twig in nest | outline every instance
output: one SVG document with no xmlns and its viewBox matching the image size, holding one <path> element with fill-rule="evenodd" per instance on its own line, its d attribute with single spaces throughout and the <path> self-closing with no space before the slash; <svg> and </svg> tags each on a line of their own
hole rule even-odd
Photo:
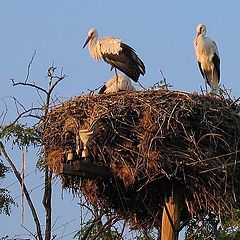
<svg viewBox="0 0 240 240">
<path fill-rule="evenodd" d="M 162 76 L 164 84 L 163 89 L 168 90 L 170 89 L 168 88 L 173 86 L 168 83 L 167 82 L 167 81 L 164 74 L 163 73 L 163 72 L 160 68 L 160 72 Z"/>
<path fill-rule="evenodd" d="M 140 86 L 145 90 L 147 90 L 141 83 L 139 80 L 137 82 L 139 85 Z"/>
</svg>

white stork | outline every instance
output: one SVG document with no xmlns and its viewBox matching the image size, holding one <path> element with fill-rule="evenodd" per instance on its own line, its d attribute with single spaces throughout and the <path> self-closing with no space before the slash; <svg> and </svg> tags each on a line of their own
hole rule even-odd
<svg viewBox="0 0 240 240">
<path fill-rule="evenodd" d="M 117 74 L 117 78 L 116 75 L 115 75 L 105 83 L 101 89 L 100 88 L 99 94 L 106 93 L 115 93 L 115 92 L 127 90 L 128 91 L 135 91 L 135 89 L 131 82 L 131 80 L 124 74 Z M 118 78 L 118 82 L 117 84 L 117 80 Z"/>
<path fill-rule="evenodd" d="M 207 37 L 205 37 L 206 33 L 206 26 L 203 24 L 199 24 L 197 27 L 197 35 L 194 40 L 194 43 L 196 55 L 201 74 L 205 80 L 206 92 L 207 90 L 207 84 L 213 89 L 211 90 L 216 90 L 218 87 L 220 79 L 220 59 L 216 43 L 211 39 Z"/>
<path fill-rule="evenodd" d="M 96 60 L 102 59 L 106 62 L 111 65 L 111 71 L 114 67 L 116 75 L 116 81 L 118 81 L 117 76 L 116 69 L 121 71 L 134 81 L 137 82 L 140 75 L 145 75 L 145 65 L 137 55 L 134 49 L 121 41 L 119 38 L 111 37 L 105 37 L 98 40 L 98 33 L 96 29 L 90 29 L 88 33 L 88 37 L 86 41 L 83 46 L 83 48 L 89 43 L 88 47 L 91 57 Z"/>
</svg>

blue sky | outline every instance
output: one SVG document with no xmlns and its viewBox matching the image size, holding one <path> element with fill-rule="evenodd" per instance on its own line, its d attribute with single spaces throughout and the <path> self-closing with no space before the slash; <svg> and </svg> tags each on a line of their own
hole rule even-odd
<svg viewBox="0 0 240 240">
<path fill-rule="evenodd" d="M 54 62 L 59 68 L 64 67 L 64 71 L 69 77 L 59 85 L 55 92 L 58 97 L 65 100 L 78 95 L 88 89 L 95 89 L 112 76 L 113 72 L 109 71 L 110 67 L 102 61 L 97 62 L 91 59 L 87 48 L 82 51 L 82 46 L 87 36 L 88 30 L 93 27 L 97 29 L 100 37 L 108 35 L 120 37 L 123 41 L 133 47 L 146 65 L 146 75 L 140 78 L 141 83 L 148 88 L 161 79 L 160 70 L 162 70 L 169 83 L 173 85 L 173 89 L 189 92 L 195 91 L 200 92 L 200 86 L 204 86 L 196 61 L 193 46 L 193 39 L 196 33 L 196 27 L 198 23 L 205 23 L 207 27 L 207 34 L 217 43 L 221 59 L 221 84 L 232 90 L 232 94 L 236 97 L 240 96 L 240 57 L 240 33 L 239 29 L 240 17 L 239 11 L 240 7 L 240 1 L 210 1 L 206 0 L 198 1 L 164 1 L 154 0 L 150 1 L 128 0 L 117 1 L 103 0 L 94 1 L 84 0 L 79 1 L 75 0 L 69 1 L 57 0 L 45 1 L 9 0 L 0 2 L 0 66 L 1 73 L 0 98 L 5 98 L 10 105 L 12 101 L 6 96 L 14 96 L 25 105 L 29 106 L 38 99 L 35 91 L 21 87 L 12 87 L 9 79 L 24 80 L 26 75 L 28 63 L 35 48 L 37 53 L 31 68 L 30 81 L 34 81 L 43 87 L 47 86 L 46 72 L 48 67 Z M 56 227 L 79 216 L 79 208 L 76 200 L 70 193 L 65 193 L 62 201 L 61 196 L 60 184 L 58 180 L 54 187 L 54 208 L 53 213 L 54 219 L 58 219 Z M 0 232 L 0 237 L 6 234 L 27 233 L 20 225 L 21 217 L 20 207 L 13 209 L 12 217 L 0 216 L 1 227 Z M 41 175 L 33 173 L 26 180 L 30 190 L 42 183 Z M 68 224 L 66 229 L 61 228 L 55 232 L 61 234 L 67 234 L 80 225 L 77 219 L 74 223 Z M 30 151 L 27 168 L 27 172 L 32 172 L 37 158 Z M 21 154 L 9 149 L 11 156 L 20 168 Z M 9 188 L 15 198 L 19 195 L 18 185 L 16 184 Z M 36 202 L 41 198 L 41 186 L 32 195 Z M 31 220 L 26 209 L 26 224 L 29 229 L 34 230 Z M 16 115 L 14 109 L 10 107 L 8 119 L 14 119 Z M 15 177 L 11 177 L 1 184 L 6 185 L 14 181 Z M 42 207 L 37 203 L 38 210 L 43 214 Z M 20 198 L 16 198 L 16 202 L 20 203 Z M 4 107 L 0 106 L 0 110 Z"/>
</svg>

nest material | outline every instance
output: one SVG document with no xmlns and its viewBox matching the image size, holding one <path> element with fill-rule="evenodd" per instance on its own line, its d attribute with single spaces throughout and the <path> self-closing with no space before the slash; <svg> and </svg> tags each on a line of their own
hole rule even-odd
<svg viewBox="0 0 240 240">
<path fill-rule="evenodd" d="M 59 165 L 66 160 L 64 156 L 70 151 L 77 149 L 78 145 L 76 138 L 79 130 L 89 128 L 93 122 L 100 119 L 100 124 L 89 148 L 92 155 L 91 160 L 96 164 L 106 167 L 114 174 L 114 178 L 104 178 L 100 177 L 94 180 L 71 176 L 61 175 L 64 187 L 72 188 L 76 191 L 82 191 L 91 202 L 98 203 L 103 207 L 113 207 L 122 217 L 131 218 L 132 222 L 144 226 L 160 225 L 164 197 L 169 194 L 174 186 L 181 190 L 184 199 L 181 221 L 190 215 L 198 215 L 214 212 L 220 216 L 236 207 L 240 197 L 240 183 L 239 179 L 240 167 L 239 143 L 240 137 L 240 127 L 239 106 L 231 100 L 174 91 L 160 91 L 126 92 L 115 94 L 78 97 L 65 103 L 50 112 L 46 121 L 46 127 L 43 139 L 45 146 L 47 163 L 59 174 Z"/>
</svg>

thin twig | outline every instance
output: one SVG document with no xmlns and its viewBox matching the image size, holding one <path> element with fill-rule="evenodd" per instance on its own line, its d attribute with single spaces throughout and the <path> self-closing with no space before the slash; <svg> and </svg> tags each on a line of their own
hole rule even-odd
<svg viewBox="0 0 240 240">
<path fill-rule="evenodd" d="M 20 224 L 22 228 L 23 228 L 33 237 L 35 237 L 33 238 L 37 240 L 37 237 L 27 228 L 22 224 Z"/>
<path fill-rule="evenodd" d="M 30 73 L 30 69 L 33 62 L 34 58 L 36 55 L 36 51 L 34 48 L 34 51 L 30 61 L 27 68 L 27 74 L 25 80 L 25 85 L 27 83 Z"/>
</svg>

